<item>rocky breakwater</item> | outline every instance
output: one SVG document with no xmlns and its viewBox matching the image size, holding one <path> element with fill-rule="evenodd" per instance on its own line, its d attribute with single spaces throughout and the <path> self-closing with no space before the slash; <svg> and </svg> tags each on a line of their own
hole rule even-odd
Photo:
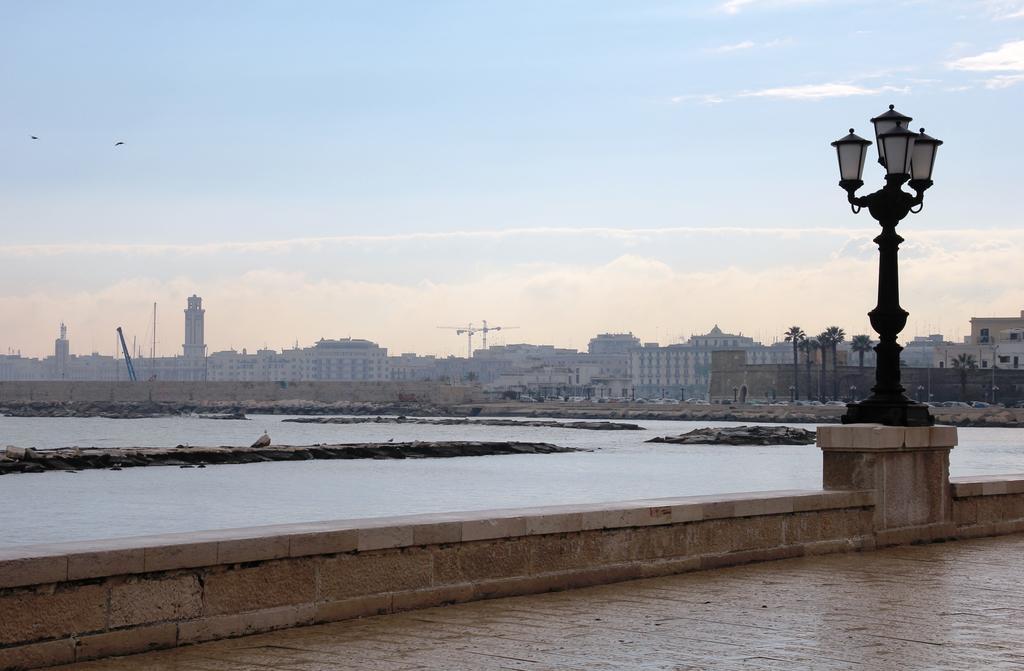
<svg viewBox="0 0 1024 671">
<path fill-rule="evenodd" d="M 514 427 L 533 427 L 612 431 L 629 430 L 645 430 L 637 424 L 605 421 L 572 421 L 568 422 L 551 420 L 520 420 L 493 418 L 472 419 L 468 418 L 428 418 L 399 416 L 395 417 L 304 417 L 285 419 L 281 422 L 329 424 L 413 424 L 450 426 L 455 425 L 472 425 Z"/>
<path fill-rule="evenodd" d="M 321 444 L 305 446 L 228 447 L 124 448 L 64 448 L 53 450 L 38 450 L 8 446 L 0 456 L 0 475 L 7 473 L 35 473 L 47 471 L 63 471 L 74 472 L 87 469 L 102 469 L 119 470 L 124 468 L 153 466 L 203 467 L 207 465 L 326 459 L 411 459 L 576 452 L 581 450 L 544 443 L 505 441 L 487 442 L 455 441 L 417 442 L 402 443 Z"/>
<path fill-rule="evenodd" d="M 347 402 L 327 403 L 312 401 L 286 400 L 281 401 L 211 402 L 184 402 L 56 401 L 7 401 L 0 405 L 0 415 L 15 417 L 96 417 L 114 419 L 136 419 L 175 416 L 197 416 L 203 419 L 246 419 L 246 414 L 341 415 L 381 415 L 436 416 L 450 414 L 449 410 L 431 404 L 412 402 L 381 403 L 371 402 L 359 403 Z"/>
<path fill-rule="evenodd" d="M 658 437 L 645 441 L 649 443 L 666 443 L 679 444 L 764 446 L 779 445 L 810 445 L 815 443 L 816 433 L 805 429 L 790 427 L 741 426 L 725 428 L 710 427 L 697 429 L 678 436 Z"/>
</svg>

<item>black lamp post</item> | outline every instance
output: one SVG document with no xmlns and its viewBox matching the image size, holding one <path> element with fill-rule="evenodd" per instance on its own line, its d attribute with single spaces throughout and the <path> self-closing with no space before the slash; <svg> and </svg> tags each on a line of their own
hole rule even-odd
<svg viewBox="0 0 1024 671">
<path fill-rule="evenodd" d="M 905 240 L 896 233 L 896 225 L 911 212 L 920 212 L 925 191 L 932 185 L 931 177 L 937 148 L 942 142 L 926 135 L 923 128 L 919 134 L 908 129 L 911 118 L 898 113 L 891 104 L 889 111 L 871 120 L 875 128 L 880 163 L 886 170 L 886 185 L 868 196 L 856 196 L 855 192 L 863 186 L 862 175 L 869 141 L 859 137 L 850 128 L 850 134 L 832 143 L 837 152 L 841 176 L 839 184 L 848 193 L 848 200 L 854 213 L 865 207 L 883 228 L 881 234 L 874 239 L 880 254 L 877 306 L 868 313 L 872 327 L 881 337 L 876 348 L 876 382 L 870 397 L 861 402 L 848 404 L 848 411 L 842 418 L 843 423 L 876 423 L 895 426 L 929 426 L 935 423 L 927 406 L 908 399 L 901 384 L 900 353 L 903 349 L 897 342 L 897 336 L 904 328 L 909 314 L 899 304 L 898 247 Z M 900 188 L 908 182 L 915 196 Z"/>
</svg>

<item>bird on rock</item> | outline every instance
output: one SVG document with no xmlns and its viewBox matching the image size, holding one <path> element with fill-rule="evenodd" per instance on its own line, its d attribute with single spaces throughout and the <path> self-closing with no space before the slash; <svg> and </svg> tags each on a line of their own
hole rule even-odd
<svg viewBox="0 0 1024 671">
<path fill-rule="evenodd" d="M 257 448 L 266 447 L 271 444 L 271 440 L 266 430 L 263 435 L 252 444 L 251 448 Z"/>
</svg>

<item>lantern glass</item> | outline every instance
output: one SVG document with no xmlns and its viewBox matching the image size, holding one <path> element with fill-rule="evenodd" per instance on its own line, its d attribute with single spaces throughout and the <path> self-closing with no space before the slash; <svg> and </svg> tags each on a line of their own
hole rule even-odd
<svg viewBox="0 0 1024 671">
<path fill-rule="evenodd" d="M 904 115 L 895 110 L 893 105 L 889 105 L 889 110 L 870 120 L 874 126 L 879 156 L 879 160 L 884 166 L 885 160 L 885 147 L 881 139 L 881 135 L 897 128 L 908 128 L 912 118 Z"/>
<path fill-rule="evenodd" d="M 868 146 L 872 143 L 854 134 L 853 129 L 850 129 L 850 134 L 830 144 L 836 148 L 840 171 L 842 181 L 856 181 L 861 180 Z"/>
<path fill-rule="evenodd" d="M 943 142 L 925 134 L 923 127 L 914 144 L 911 167 L 911 176 L 913 180 L 931 181 L 938 146 Z"/>
<path fill-rule="evenodd" d="M 888 175 L 910 175 L 910 165 L 915 141 L 917 134 L 900 126 L 898 126 L 879 136 L 879 143 L 885 145 L 884 151 L 886 171 Z"/>
<path fill-rule="evenodd" d="M 868 145 L 851 143 L 841 145 L 837 147 L 840 170 L 842 180 L 858 180 L 862 179 L 863 168 L 867 151 Z"/>
</svg>

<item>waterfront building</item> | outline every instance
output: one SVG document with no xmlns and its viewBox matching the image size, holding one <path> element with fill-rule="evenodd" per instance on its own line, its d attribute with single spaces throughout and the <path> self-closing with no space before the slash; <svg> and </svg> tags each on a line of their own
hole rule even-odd
<svg viewBox="0 0 1024 671">
<path fill-rule="evenodd" d="M 752 365 L 765 365 L 792 362 L 792 347 L 787 343 L 776 343 L 768 347 L 747 336 L 724 332 L 716 324 L 707 334 L 693 335 L 684 343 L 662 346 L 657 343 L 645 343 L 642 347 L 630 350 L 629 373 L 636 398 L 704 398 L 707 393 L 713 351 L 743 351 L 748 362 Z"/>
<path fill-rule="evenodd" d="M 982 368 L 1024 369 L 1024 309 L 1018 317 L 974 317 L 970 319 L 971 334 L 965 337 L 963 343 L 945 343 L 934 350 L 932 366 L 942 368 L 952 367 L 961 355 L 972 357 L 976 366 Z"/>
</svg>

